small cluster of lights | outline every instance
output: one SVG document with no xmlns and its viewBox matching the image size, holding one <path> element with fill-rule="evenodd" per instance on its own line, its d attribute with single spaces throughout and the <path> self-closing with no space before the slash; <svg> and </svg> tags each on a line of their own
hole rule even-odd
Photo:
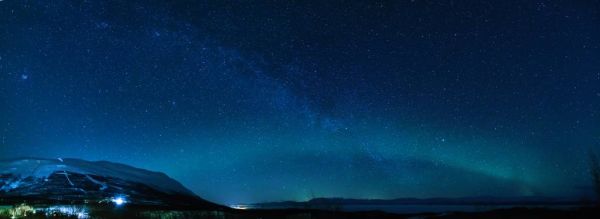
<svg viewBox="0 0 600 219">
<path fill-rule="evenodd" d="M 120 206 L 128 202 L 124 199 L 126 198 L 120 197 L 115 197 L 111 199 L 112 202 L 118 206 Z"/>
<path fill-rule="evenodd" d="M 41 210 L 45 212 L 47 217 L 53 217 L 57 216 L 56 213 L 60 214 L 58 215 L 63 215 L 73 217 L 73 216 L 79 219 L 85 219 L 89 218 L 89 216 L 87 208 L 83 207 L 75 206 L 52 206 Z"/>
</svg>

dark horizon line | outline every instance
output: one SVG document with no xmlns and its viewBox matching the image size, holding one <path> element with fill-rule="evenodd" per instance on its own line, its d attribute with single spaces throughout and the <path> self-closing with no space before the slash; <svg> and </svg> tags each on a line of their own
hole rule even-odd
<svg viewBox="0 0 600 219">
<path fill-rule="evenodd" d="M 533 204 L 537 203 L 544 204 L 585 204 L 594 203 L 595 197 L 559 196 L 527 195 L 525 196 L 503 196 L 483 195 L 481 196 L 444 197 L 417 198 L 415 197 L 405 197 L 385 199 L 377 198 L 354 198 L 332 197 L 320 197 L 314 198 L 304 201 L 295 201 L 291 200 L 248 203 L 241 203 L 236 205 L 261 205 L 286 204 L 339 204 L 343 203 L 350 204 L 371 203 L 372 204 L 385 203 L 402 202 L 407 204 L 412 203 L 426 204 L 429 203 L 443 204 L 443 200 L 448 204 L 455 204 L 459 203 L 470 204 L 524 204 Z"/>
</svg>

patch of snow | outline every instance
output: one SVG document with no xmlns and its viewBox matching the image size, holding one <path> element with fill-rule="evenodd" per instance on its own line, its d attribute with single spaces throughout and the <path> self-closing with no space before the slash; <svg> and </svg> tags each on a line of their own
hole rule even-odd
<svg viewBox="0 0 600 219">
<path fill-rule="evenodd" d="M 100 190 L 104 190 L 108 188 L 108 185 L 107 184 L 94 179 L 90 176 L 89 175 L 85 175 L 87 179 L 94 183 L 99 185 L 101 186 Z"/>
<path fill-rule="evenodd" d="M 5 185 L 0 188 L 0 190 L 8 191 L 18 187 L 21 180 L 30 177 L 46 180 L 52 174 L 57 172 L 64 175 L 72 186 L 75 186 L 68 177 L 67 172 L 77 173 L 86 175 L 89 180 L 102 186 L 100 187 L 106 189 L 107 184 L 94 179 L 87 175 L 95 175 L 105 177 L 111 177 L 144 184 L 166 193 L 171 194 L 182 194 L 195 196 L 195 194 L 173 179 L 162 173 L 145 170 L 122 164 L 103 161 L 88 161 L 77 159 L 50 159 L 29 158 L 23 159 L 6 160 L 0 161 L 0 175 L 6 175 L 11 174 L 19 178 Z"/>
<path fill-rule="evenodd" d="M 58 174 L 63 174 L 67 180 L 68 182 L 72 187 L 75 186 L 74 184 L 70 179 L 67 172 L 65 171 L 64 171 L 61 173 Z"/>
</svg>

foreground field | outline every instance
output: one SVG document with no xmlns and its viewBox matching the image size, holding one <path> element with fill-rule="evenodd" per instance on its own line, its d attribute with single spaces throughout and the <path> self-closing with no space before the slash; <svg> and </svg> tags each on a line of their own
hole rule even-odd
<svg viewBox="0 0 600 219">
<path fill-rule="evenodd" d="M 142 206 L 131 206 L 115 208 L 104 206 L 62 205 L 60 206 L 31 206 L 23 204 L 15 206 L 0 206 L 0 218 L 114 218 L 139 218 L 162 219 L 196 218 L 201 219 L 321 219 L 348 219 L 371 218 L 383 219 L 400 218 L 598 218 L 600 212 L 600 208 L 580 208 L 569 210 L 563 210 L 540 208 L 516 208 L 496 210 L 484 212 L 459 212 L 435 213 L 411 214 L 392 214 L 379 211 L 357 212 L 350 212 L 315 210 L 298 209 L 276 210 L 242 210 L 208 211 L 188 209 L 181 209 L 175 210 L 150 208 Z"/>
</svg>

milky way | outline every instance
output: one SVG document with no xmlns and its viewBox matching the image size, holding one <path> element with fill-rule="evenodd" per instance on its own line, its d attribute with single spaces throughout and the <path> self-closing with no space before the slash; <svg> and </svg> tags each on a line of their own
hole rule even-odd
<svg viewBox="0 0 600 219">
<path fill-rule="evenodd" d="M 46 1 L 0 0 L 0 159 L 20 157 L 68 157 L 119 162 L 166 173 L 208 200 L 226 204 L 284 200 L 305 200 L 316 197 L 378 198 L 506 195 L 510 196 L 533 195 L 583 197 L 591 192 L 587 153 L 600 148 L 600 4 L 565 1 L 513 2 L 434 1 L 297 2 L 161 1 Z"/>
</svg>

